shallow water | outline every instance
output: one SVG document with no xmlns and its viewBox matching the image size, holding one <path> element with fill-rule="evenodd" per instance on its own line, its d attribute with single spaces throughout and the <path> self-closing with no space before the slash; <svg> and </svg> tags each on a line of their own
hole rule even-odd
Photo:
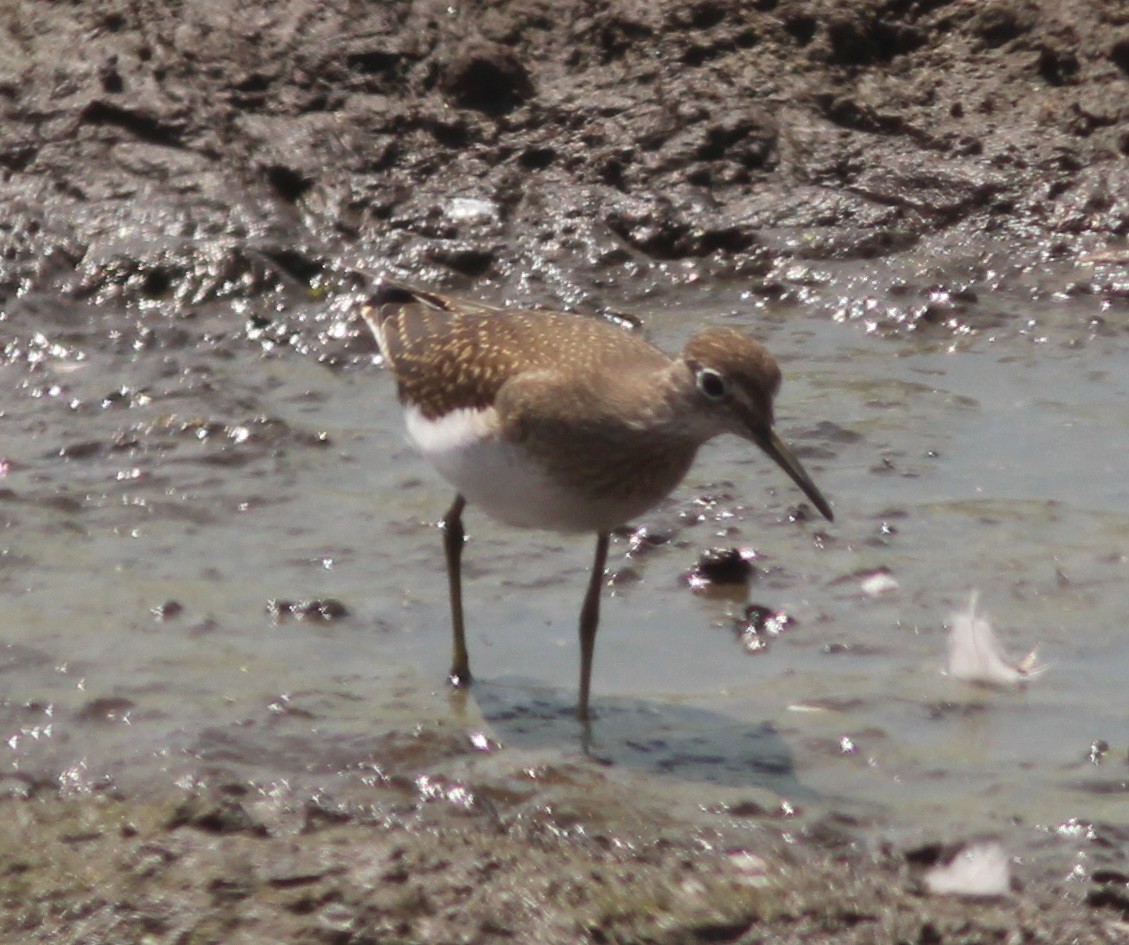
<svg viewBox="0 0 1129 945">
<path fill-rule="evenodd" d="M 711 292 L 708 312 L 692 289 L 642 307 L 651 338 L 673 350 L 702 319 L 754 327 L 784 364 L 777 424 L 837 508 L 835 524 L 789 515 L 803 497 L 747 443 L 725 440 L 707 447 L 681 490 L 642 524 L 670 540 L 639 553 L 625 536 L 614 541 L 593 684 L 597 719 L 588 742 L 571 716 L 576 684 L 575 623 L 592 541 L 510 531 L 469 512 L 465 576 L 472 665 L 478 677 L 464 723 L 519 751 L 576 758 L 583 747 L 620 778 L 655 777 L 688 814 L 750 799 L 801 808 L 796 830 L 834 820 L 853 838 L 911 843 L 989 832 L 1061 875 L 1129 850 L 1125 619 L 1129 565 L 1129 372 L 1125 371 L 1129 334 L 1093 320 L 1102 306 L 1090 296 L 1001 294 L 962 309 L 974 331 L 924 325 L 915 331 L 888 331 L 890 300 L 864 300 L 857 270 L 840 270 L 800 299 L 750 303 L 723 286 Z M 48 781 L 75 789 L 201 777 L 220 764 L 260 782 L 324 779 L 371 763 L 385 734 L 453 716 L 442 682 L 449 657 L 447 602 L 437 521 L 451 497 L 406 444 L 391 384 L 374 361 L 340 372 L 254 335 L 226 337 L 228 312 L 173 325 L 47 300 L 25 300 L 8 324 L 29 325 L 5 349 L 0 533 L 2 770 L 11 785 Z M 982 690 L 945 677 L 946 622 L 975 588 L 1006 649 L 1018 658 L 1038 644 L 1048 672 L 1019 691 Z M 755 548 L 757 573 L 746 594 L 696 595 L 682 578 L 705 547 Z M 759 652 L 745 652 L 735 629 L 747 600 L 788 612 L 795 622 Z M 268 601 L 338 598 L 350 614 L 329 622 L 287 616 Z M 860 579 L 886 568 L 899 587 L 871 598 Z"/>
</svg>

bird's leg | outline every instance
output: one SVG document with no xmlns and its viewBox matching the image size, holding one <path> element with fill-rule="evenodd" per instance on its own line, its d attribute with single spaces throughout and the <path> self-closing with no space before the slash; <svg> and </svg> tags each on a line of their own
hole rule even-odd
<svg viewBox="0 0 1129 945">
<path fill-rule="evenodd" d="M 609 543 L 609 533 L 602 532 L 597 535 L 594 561 L 587 590 L 581 610 L 579 628 L 581 662 L 580 667 L 580 683 L 577 713 L 579 718 L 584 721 L 589 720 L 589 693 L 595 640 L 598 627 L 600 600 Z"/>
<path fill-rule="evenodd" d="M 461 555 L 465 537 L 461 516 L 467 502 L 461 494 L 457 494 L 441 525 L 444 531 L 444 547 L 447 565 L 453 636 L 453 649 L 452 664 L 448 679 L 451 685 L 459 687 L 469 684 L 471 680 L 468 653 L 465 638 L 461 583 Z"/>
</svg>

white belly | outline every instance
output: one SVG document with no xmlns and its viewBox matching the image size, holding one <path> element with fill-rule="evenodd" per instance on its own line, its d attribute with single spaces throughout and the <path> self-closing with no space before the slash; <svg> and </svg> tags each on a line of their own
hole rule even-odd
<svg viewBox="0 0 1129 945">
<path fill-rule="evenodd" d="M 574 491 L 556 483 L 523 449 L 499 439 L 493 410 L 459 410 L 438 420 L 427 420 L 417 409 L 409 407 L 405 410 L 408 435 L 441 475 L 471 503 L 477 505 L 491 517 L 508 525 L 565 532 L 604 531 L 622 524 L 629 511 L 614 504 L 587 502 Z"/>
</svg>

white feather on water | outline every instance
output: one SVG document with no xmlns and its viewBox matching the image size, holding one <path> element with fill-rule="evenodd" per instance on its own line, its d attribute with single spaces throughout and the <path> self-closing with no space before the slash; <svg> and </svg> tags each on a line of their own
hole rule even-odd
<svg viewBox="0 0 1129 945">
<path fill-rule="evenodd" d="M 1046 667 L 1037 663 L 1037 647 L 1019 662 L 1008 661 L 988 620 L 975 612 L 979 594 L 973 591 L 967 611 L 959 611 L 952 614 L 947 669 L 949 675 L 966 682 L 1002 686 L 1016 686 L 1045 672 Z"/>
<path fill-rule="evenodd" d="M 974 897 L 1002 897 L 1010 894 L 1010 861 L 1006 852 L 1000 844 L 995 842 L 981 842 L 968 845 L 958 853 L 951 862 L 935 867 L 927 872 L 924 878 L 925 883 L 930 892 L 936 895 L 956 895 Z"/>
<path fill-rule="evenodd" d="M 876 598 L 899 589 L 899 583 L 892 575 L 885 571 L 879 570 L 864 577 L 860 583 L 861 590 L 869 597 Z"/>
</svg>

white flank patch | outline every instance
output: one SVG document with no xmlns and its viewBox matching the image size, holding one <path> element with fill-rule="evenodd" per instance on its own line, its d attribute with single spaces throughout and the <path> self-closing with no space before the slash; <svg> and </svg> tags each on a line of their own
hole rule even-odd
<svg viewBox="0 0 1129 945">
<path fill-rule="evenodd" d="M 1037 665 L 1037 648 L 1017 663 L 1010 662 L 1005 656 L 990 623 L 976 613 L 978 595 L 973 591 L 967 611 L 954 613 L 949 637 L 948 674 L 963 681 L 990 685 L 1013 686 L 1040 675 L 1047 667 Z"/>
<path fill-rule="evenodd" d="M 596 531 L 607 526 L 592 521 L 593 510 L 550 479 L 520 447 L 502 441 L 498 436 L 496 411 L 461 409 L 436 420 L 426 419 L 417 408 L 407 407 L 405 413 L 409 436 L 440 474 L 474 505 L 478 506 L 491 517 L 508 525 L 568 532 Z"/>
<path fill-rule="evenodd" d="M 925 874 L 924 881 L 930 892 L 936 895 L 956 895 L 974 897 L 1002 897 L 1010 894 L 1010 864 L 1008 855 L 1000 844 L 993 842 L 982 842 L 967 846 L 949 863 L 934 867 Z"/>
</svg>

